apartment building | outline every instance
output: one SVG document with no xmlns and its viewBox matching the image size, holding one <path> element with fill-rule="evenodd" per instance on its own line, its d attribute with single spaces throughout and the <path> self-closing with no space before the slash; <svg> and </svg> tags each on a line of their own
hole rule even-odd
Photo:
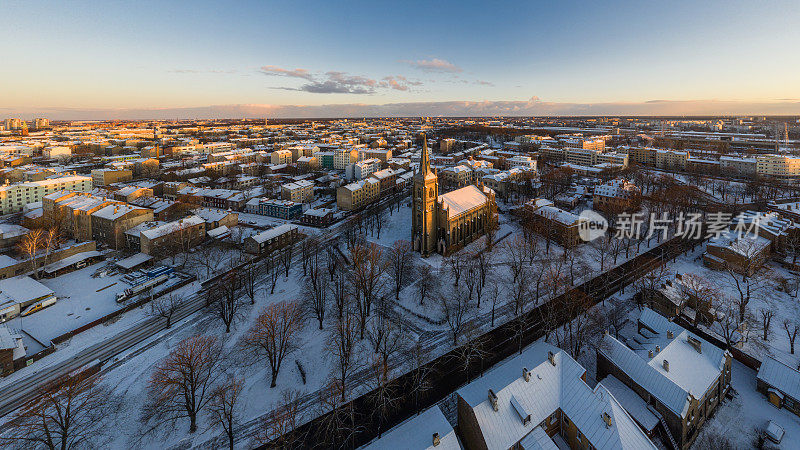
<svg viewBox="0 0 800 450">
<path fill-rule="evenodd" d="M 657 448 L 637 425 L 630 415 L 602 383 L 592 388 L 587 383 L 586 370 L 565 352 L 547 343 L 539 341 L 526 348 L 523 352 L 495 366 L 479 378 L 456 391 L 458 424 L 463 443 L 467 449 L 553 449 L 558 448 L 591 449 L 653 450 Z"/>
<path fill-rule="evenodd" d="M 287 149 L 283 149 L 281 150 L 276 150 L 271 153 L 270 160 L 270 164 L 291 164 L 293 161 L 292 151 Z"/>
<path fill-rule="evenodd" d="M 126 231 L 142 223 L 154 220 L 153 211 L 149 209 L 132 205 L 124 204 L 110 204 L 94 212 L 90 215 L 91 219 L 92 239 L 98 242 L 103 243 L 111 248 L 118 249 L 124 248 L 126 240 L 125 235 Z"/>
<path fill-rule="evenodd" d="M 800 157 L 795 157 L 780 155 L 760 155 L 756 157 L 757 173 L 764 176 L 785 177 L 796 177 L 800 176 Z"/>
<path fill-rule="evenodd" d="M 552 201 L 545 199 L 535 199 L 526 203 L 523 207 L 523 211 L 525 215 L 526 226 L 533 226 L 541 234 L 565 247 L 572 247 L 582 242 L 579 235 L 579 229 L 581 225 L 586 219 L 579 216 L 568 211 L 555 207 Z"/>
<path fill-rule="evenodd" d="M 632 399 L 628 405 L 650 405 L 644 409 L 628 407 L 638 423 L 652 423 L 655 428 L 660 424 L 675 447 L 684 450 L 692 445 L 706 420 L 713 414 L 730 387 L 732 357 L 730 353 L 711 344 L 648 308 L 644 308 L 637 322 L 636 348 L 632 349 L 607 333 L 597 349 L 597 378 L 603 385 L 608 378 L 619 381 L 625 394 L 617 393 L 616 398 L 628 397 Z"/>
<path fill-rule="evenodd" d="M 720 162 L 720 169 L 726 173 L 736 174 L 748 176 L 754 176 L 758 171 L 758 164 L 756 158 L 746 157 L 725 156 L 721 156 L 719 160 Z"/>
<path fill-rule="evenodd" d="M 658 168 L 666 170 L 686 170 L 688 159 L 690 156 L 689 152 L 683 151 L 666 150 L 658 149 L 655 154 L 656 158 L 655 165 Z"/>
<path fill-rule="evenodd" d="M 25 182 L 5 185 L 0 187 L 0 211 L 3 215 L 22 211 L 23 207 L 29 203 L 40 202 L 44 196 L 53 192 L 63 190 L 86 192 L 91 191 L 92 187 L 92 178 L 84 176 L 66 176 L 68 177 L 51 178 L 40 181 Z"/>
<path fill-rule="evenodd" d="M 299 217 L 302 213 L 302 204 L 287 200 L 282 200 L 263 198 L 253 198 L 247 202 L 245 208 L 246 212 L 289 220 L 293 220 Z"/>
<path fill-rule="evenodd" d="M 358 161 L 346 167 L 346 177 L 350 180 L 361 180 L 366 178 L 381 169 L 381 160 L 374 158 Z"/>
<path fill-rule="evenodd" d="M 281 185 L 281 195 L 282 199 L 291 201 L 297 203 L 310 203 L 314 198 L 314 182 L 307 180 L 301 180 Z"/>
<path fill-rule="evenodd" d="M 380 181 L 375 178 L 370 178 L 353 183 L 337 188 L 337 205 L 340 210 L 349 211 L 361 208 L 377 200 L 380 194 Z"/>
<path fill-rule="evenodd" d="M 633 183 L 621 178 L 619 178 L 595 187 L 593 198 L 593 209 L 600 211 L 612 213 L 616 213 L 628 210 L 638 205 L 638 200 L 641 192 Z"/>
<path fill-rule="evenodd" d="M 749 276 L 758 270 L 771 253 L 772 244 L 770 240 L 764 237 L 747 235 L 739 236 L 739 232 L 729 231 L 710 240 L 706 247 L 706 252 L 702 255 L 704 264 L 716 270 L 725 270 L 730 269 L 735 272 Z"/>
<path fill-rule="evenodd" d="M 100 169 L 95 169 L 91 171 L 91 177 L 94 186 L 104 186 L 120 182 L 124 182 L 132 180 L 133 176 L 132 170 L 120 169 L 102 168 Z"/>
<path fill-rule="evenodd" d="M 350 147 L 346 148 L 338 148 L 333 150 L 333 168 L 336 170 L 346 170 L 347 167 L 354 163 L 358 160 L 358 149 Z"/>
<path fill-rule="evenodd" d="M 196 215 L 191 215 L 182 219 L 164 224 L 159 225 L 152 228 L 141 231 L 139 237 L 140 251 L 148 255 L 166 255 L 178 252 L 185 252 L 199 244 L 205 239 L 206 227 L 205 221 L 200 217 Z"/>
<path fill-rule="evenodd" d="M 473 178 L 472 171 L 468 166 L 462 165 L 452 167 L 448 167 L 438 171 L 439 183 L 446 189 L 454 189 L 464 187 L 472 184 Z"/>
<path fill-rule="evenodd" d="M 298 227 L 295 225 L 283 224 L 249 237 L 245 239 L 244 244 L 245 251 L 254 254 L 270 253 L 280 249 L 296 241 L 299 237 Z"/>
<path fill-rule="evenodd" d="M 506 164 L 509 168 L 514 167 L 525 167 L 530 168 L 536 170 L 537 166 L 537 161 L 529 156 L 517 155 L 506 159 Z"/>
<path fill-rule="evenodd" d="M 777 408 L 782 408 L 787 410 L 800 417 L 800 371 L 784 364 L 767 355 L 762 362 L 756 378 L 756 390 L 766 396 L 768 401 Z"/>
</svg>

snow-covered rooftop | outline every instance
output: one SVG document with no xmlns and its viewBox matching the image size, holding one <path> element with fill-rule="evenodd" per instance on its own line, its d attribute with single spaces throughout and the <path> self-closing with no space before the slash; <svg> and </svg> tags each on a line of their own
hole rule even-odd
<svg viewBox="0 0 800 450">
<path fill-rule="evenodd" d="M 447 209 L 451 218 L 476 208 L 484 205 L 487 200 L 486 194 L 480 190 L 477 186 L 470 185 L 439 196 L 438 201 L 442 204 L 443 208 Z"/>
</svg>

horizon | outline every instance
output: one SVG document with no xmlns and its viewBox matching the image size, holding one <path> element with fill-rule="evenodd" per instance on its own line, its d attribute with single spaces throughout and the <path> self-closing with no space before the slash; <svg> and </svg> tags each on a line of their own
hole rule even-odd
<svg viewBox="0 0 800 450">
<path fill-rule="evenodd" d="M 0 76 L 0 115 L 25 117 L 46 116 L 58 120 L 117 120 L 215 118 L 250 116 L 273 118 L 368 117 L 617 116 L 800 115 L 800 85 L 793 77 L 800 65 L 790 56 L 800 38 L 800 8 L 790 0 L 772 3 L 769 8 L 743 1 L 729 2 L 650 4 L 623 2 L 614 5 L 529 3 L 409 3 L 400 8 L 350 2 L 279 5 L 247 1 L 234 8 L 219 8 L 214 2 L 111 4 L 92 2 L 58 4 L 11 1 L 0 19 L 0 39 L 21 44 L 7 47 Z"/>
</svg>

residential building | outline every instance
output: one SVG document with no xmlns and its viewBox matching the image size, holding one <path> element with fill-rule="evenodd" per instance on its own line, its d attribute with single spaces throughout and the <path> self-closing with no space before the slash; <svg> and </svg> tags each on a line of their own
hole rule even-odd
<svg viewBox="0 0 800 450">
<path fill-rule="evenodd" d="M 287 149 L 280 150 L 276 150 L 271 153 L 270 160 L 270 164 L 290 164 L 293 162 L 292 155 L 292 151 Z"/>
<path fill-rule="evenodd" d="M 346 170 L 347 167 L 354 163 L 358 160 L 358 149 L 351 147 L 345 148 L 338 148 L 333 150 L 333 168 L 337 170 Z"/>
<path fill-rule="evenodd" d="M 333 219 L 333 210 L 326 208 L 319 208 L 315 209 L 309 209 L 302 213 L 301 222 L 302 224 L 318 227 L 326 227 L 332 223 Z"/>
<path fill-rule="evenodd" d="M 193 214 L 203 219 L 205 223 L 205 229 L 210 230 L 224 226 L 230 229 L 238 225 L 238 213 L 230 211 L 217 209 L 205 208 L 197 208 L 192 210 Z"/>
<path fill-rule="evenodd" d="M 706 250 L 703 254 L 703 260 L 704 264 L 716 270 L 731 270 L 737 273 L 751 275 L 760 268 L 770 255 L 771 249 L 771 241 L 763 236 L 741 235 L 735 231 L 729 231 L 711 239 L 707 244 Z"/>
<path fill-rule="evenodd" d="M 538 341 L 516 355 L 498 364 L 478 378 L 456 391 L 459 432 L 467 449 L 545 449 L 568 448 L 576 449 L 653 450 L 657 448 L 605 386 L 601 383 L 592 388 L 587 383 L 586 370 L 565 352 L 543 341 Z"/>
<path fill-rule="evenodd" d="M 565 247 L 572 247 L 582 242 L 580 238 L 579 231 L 586 219 L 579 216 L 568 211 L 555 207 L 552 201 L 545 199 L 534 199 L 523 205 L 523 211 L 525 215 L 525 221 L 527 226 L 532 226 L 541 234 Z"/>
<path fill-rule="evenodd" d="M 102 168 L 92 170 L 91 175 L 94 186 L 103 186 L 113 184 L 119 182 L 131 181 L 133 177 L 133 172 L 130 170 L 120 169 Z"/>
<path fill-rule="evenodd" d="M 347 179 L 356 181 L 364 179 L 381 169 L 381 160 L 372 158 L 374 159 L 367 159 L 355 162 L 347 167 L 346 174 Z"/>
<path fill-rule="evenodd" d="M 144 222 L 151 221 L 154 219 L 153 211 L 147 208 L 140 207 L 126 204 L 110 204 L 90 214 L 91 220 L 92 239 L 100 243 L 105 244 L 114 249 L 120 249 L 125 247 L 125 232 L 130 229 Z"/>
<path fill-rule="evenodd" d="M 377 200 L 380 194 L 380 181 L 375 178 L 369 178 L 367 179 L 352 183 L 338 188 L 336 192 L 337 196 L 337 205 L 340 210 L 347 211 L 357 210 Z"/>
<path fill-rule="evenodd" d="M 283 200 L 263 198 L 254 198 L 247 202 L 245 210 L 250 213 L 258 214 L 288 220 L 293 220 L 299 217 L 302 213 L 302 204 L 287 200 Z"/>
<path fill-rule="evenodd" d="M 297 203 L 310 203 L 314 198 L 314 182 L 307 180 L 301 180 L 281 185 L 281 195 L 282 199 L 291 201 Z"/>
<path fill-rule="evenodd" d="M 166 255 L 183 252 L 187 251 L 199 244 L 204 240 L 206 231 L 205 222 L 201 217 L 195 215 L 191 215 L 182 219 L 164 224 L 160 224 L 152 228 L 141 231 L 139 238 L 140 247 L 140 251 L 148 255 Z"/>
<path fill-rule="evenodd" d="M 768 401 L 777 408 L 784 408 L 800 417 L 800 371 L 784 364 L 767 355 L 762 362 L 759 368 L 756 379 L 756 390 L 766 396 Z"/>
<path fill-rule="evenodd" d="M 713 414 L 730 387 L 732 357 L 730 353 L 713 345 L 648 308 L 644 308 L 637 323 L 636 345 L 634 350 L 609 334 L 605 335 L 597 350 L 597 378 L 602 384 L 607 376 L 612 376 L 620 381 L 651 407 L 649 411 L 665 424 L 667 436 L 680 450 L 688 449 L 696 439 L 704 422 Z"/>
<path fill-rule="evenodd" d="M 360 450 L 407 449 L 424 450 L 461 450 L 458 437 L 439 407 L 434 405 L 391 429 L 361 448 Z"/>
<path fill-rule="evenodd" d="M 641 192 L 633 183 L 621 178 L 619 178 L 595 187 L 593 197 L 593 209 L 600 211 L 611 213 L 617 213 L 625 211 L 638 206 L 640 196 Z"/>
<path fill-rule="evenodd" d="M 796 177 L 800 176 L 800 157 L 787 156 L 783 155 L 760 155 L 756 157 L 757 173 L 762 176 L 783 177 Z"/>
<path fill-rule="evenodd" d="M 689 152 L 685 151 L 665 150 L 660 149 L 656 151 L 656 162 L 655 167 L 666 170 L 686 170 L 688 159 L 690 156 Z"/>
<path fill-rule="evenodd" d="M 280 249 L 296 241 L 299 237 L 298 227 L 296 225 L 284 224 L 249 237 L 245 239 L 244 244 L 245 251 L 254 254 L 267 254 Z"/>
<path fill-rule="evenodd" d="M 0 213 L 5 214 L 15 213 L 22 211 L 23 207 L 29 203 L 40 202 L 45 195 L 56 191 L 65 190 L 87 192 L 92 190 L 92 178 L 84 176 L 65 176 L 67 177 L 51 178 L 40 181 L 25 182 L 5 185 L 0 187 Z"/>
<path fill-rule="evenodd" d="M 756 158 L 750 157 L 721 156 L 719 159 L 720 165 L 720 169 L 726 173 L 748 176 L 754 176 L 758 171 L 758 163 Z"/>
</svg>

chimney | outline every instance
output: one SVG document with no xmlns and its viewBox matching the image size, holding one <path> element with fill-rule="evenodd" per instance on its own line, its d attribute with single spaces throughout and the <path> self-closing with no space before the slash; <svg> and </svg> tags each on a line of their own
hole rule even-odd
<svg viewBox="0 0 800 450">
<path fill-rule="evenodd" d="M 440 438 L 439 433 L 433 433 L 432 442 L 432 443 L 434 447 L 439 445 L 440 443 Z"/>
<path fill-rule="evenodd" d="M 648 358 L 651 358 L 652 359 L 654 355 L 653 350 L 648 350 Z"/>
<path fill-rule="evenodd" d="M 550 363 L 554 366 L 556 365 L 555 358 L 554 360 L 554 355 L 552 351 L 548 351 L 548 359 Z"/>
<path fill-rule="evenodd" d="M 491 388 L 488 391 L 488 397 L 491 403 L 492 407 L 495 412 L 498 411 L 498 399 L 496 395 Z"/>
<path fill-rule="evenodd" d="M 673 330 L 667 330 L 667 338 L 669 339 L 673 339 L 674 335 L 672 331 Z"/>
<path fill-rule="evenodd" d="M 603 412 L 602 415 L 601 414 L 603 420 L 606 425 L 606 428 L 610 428 L 612 425 L 612 421 L 610 416 L 607 412 Z"/>
<path fill-rule="evenodd" d="M 666 372 L 670 371 L 669 370 L 669 364 L 667 360 L 663 360 L 663 367 Z"/>
<path fill-rule="evenodd" d="M 702 349 L 701 346 L 702 344 L 700 340 L 693 337 L 687 335 L 687 341 L 698 353 L 702 353 Z"/>
<path fill-rule="evenodd" d="M 660 346 L 658 345 L 656 345 L 655 350 L 656 353 L 660 352 Z"/>
<path fill-rule="evenodd" d="M 530 379 L 530 373 L 526 367 L 524 367 L 523 370 L 523 377 L 526 382 L 528 382 Z"/>
</svg>

